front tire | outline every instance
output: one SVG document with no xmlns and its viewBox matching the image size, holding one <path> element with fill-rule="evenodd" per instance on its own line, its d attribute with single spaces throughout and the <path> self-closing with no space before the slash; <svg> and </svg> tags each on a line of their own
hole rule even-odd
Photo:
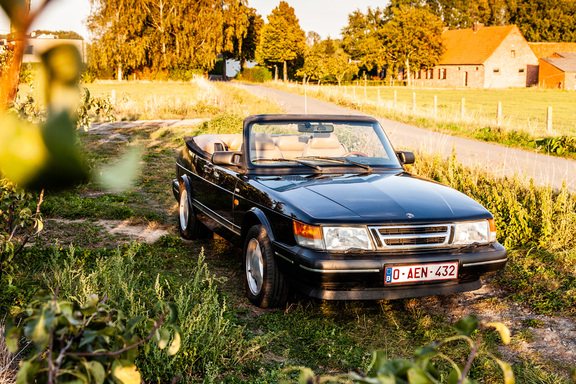
<svg viewBox="0 0 576 384">
<path fill-rule="evenodd" d="M 179 202 L 178 213 L 178 226 L 180 234 L 183 238 L 190 240 L 201 239 L 209 237 L 210 233 L 210 230 L 196 218 L 193 206 L 191 204 L 188 192 L 182 179 L 180 182 Z"/>
<path fill-rule="evenodd" d="M 243 263 L 245 275 L 245 284 L 247 297 L 254 304 L 262 308 L 278 307 L 284 305 L 287 300 L 289 289 L 288 284 L 279 269 L 275 261 L 271 243 L 266 231 L 262 225 L 255 225 L 249 230 L 245 239 L 243 257 Z"/>
</svg>

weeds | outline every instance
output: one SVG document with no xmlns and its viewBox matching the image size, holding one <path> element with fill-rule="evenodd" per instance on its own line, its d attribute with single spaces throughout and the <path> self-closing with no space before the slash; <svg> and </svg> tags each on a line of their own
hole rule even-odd
<svg viewBox="0 0 576 384">
<path fill-rule="evenodd" d="M 148 316 L 157 302 L 171 299 L 178 310 L 179 316 L 177 324 L 182 333 L 181 352 L 169 359 L 163 351 L 152 350 L 138 357 L 136 364 L 146 379 L 156 382 L 168 382 L 176 375 L 183 375 L 185 382 L 204 374 L 206 369 L 220 372 L 225 369 L 234 369 L 258 356 L 266 337 L 246 339 L 243 328 L 236 325 L 231 320 L 228 307 L 218 291 L 217 285 L 223 283 L 209 273 L 202 253 L 195 260 L 184 260 L 181 279 L 144 274 L 140 266 L 155 257 L 154 249 L 144 245 L 134 244 L 111 254 L 98 256 L 90 261 L 82 262 L 75 248 L 71 247 L 64 251 L 55 250 L 49 269 L 44 275 L 44 284 L 48 287 L 59 287 L 59 298 L 82 304 L 87 293 L 94 292 L 107 297 L 110 304 L 129 317 Z"/>
</svg>

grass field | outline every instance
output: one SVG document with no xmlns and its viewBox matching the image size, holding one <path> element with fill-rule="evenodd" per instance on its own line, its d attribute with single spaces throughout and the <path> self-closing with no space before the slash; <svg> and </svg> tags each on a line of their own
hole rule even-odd
<svg viewBox="0 0 576 384">
<path fill-rule="evenodd" d="M 249 114 L 279 111 L 277 107 L 226 84 L 197 83 L 161 84 L 90 84 L 92 94 L 106 96 L 115 88 L 119 116 L 147 118 L 203 118 L 206 122 L 186 127 L 117 128 L 112 131 L 127 138 L 122 142 L 105 142 L 100 135 L 81 133 L 82 144 L 92 166 L 108 163 L 126 148 L 137 144 L 143 148 L 142 171 L 133 190 L 111 193 L 89 182 L 70 191 L 48 194 L 42 209 L 45 219 L 59 219 L 58 224 L 39 234 L 34 247 L 28 248 L 18 263 L 14 288 L 3 286 L 0 307 L 5 310 L 26 304 L 37 290 L 60 288 L 61 296 L 82 301 L 80 293 L 92 290 L 108 294 L 110 302 L 127 313 L 151 311 L 157 299 L 171 298 L 183 308 L 181 328 L 186 330 L 181 353 L 172 359 L 153 351 L 140 357 L 137 363 L 147 383 L 167 383 L 178 374 L 183 374 L 182 382 L 268 383 L 297 382 L 297 375 L 284 370 L 305 365 L 318 373 L 336 375 L 352 371 L 363 372 L 369 367 L 372 350 L 384 350 L 389 358 L 410 357 L 418 347 L 454 334 L 451 327 L 460 317 L 470 314 L 507 322 L 513 330 L 512 343 L 504 348 L 495 332 L 484 337 L 481 350 L 493 352 L 511 363 L 518 383 L 569 383 L 570 360 L 562 355 L 562 345 L 542 344 L 543 338 L 569 333 L 556 324 L 574 324 L 576 289 L 576 238 L 576 197 L 563 191 L 559 193 L 509 180 L 493 179 L 478 170 L 467 170 L 455 162 L 420 153 L 412 171 L 450 185 L 481 201 L 493 211 L 499 225 L 499 240 L 509 246 L 511 258 L 505 270 L 488 278 L 483 291 L 433 298 L 364 302 L 329 302 L 293 295 L 285 308 L 263 310 L 250 305 L 244 294 L 241 251 L 223 240 L 183 241 L 176 234 L 176 202 L 170 191 L 176 153 L 182 145 L 182 137 L 201 133 L 240 132 L 242 118 Z M 105 230 L 99 220 L 118 220 L 125 224 L 164 229 L 169 233 L 153 244 L 132 243 Z M 497 366 L 484 357 L 474 363 L 471 376 L 483 383 L 499 383 L 504 380 Z M 463 344 L 444 352 L 461 364 L 469 351 Z M 179 97 L 183 108 L 173 109 Z"/>
</svg>

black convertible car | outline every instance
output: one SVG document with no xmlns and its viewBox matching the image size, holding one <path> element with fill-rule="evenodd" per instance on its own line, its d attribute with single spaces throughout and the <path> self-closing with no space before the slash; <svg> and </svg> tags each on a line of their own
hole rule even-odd
<svg viewBox="0 0 576 384">
<path fill-rule="evenodd" d="M 258 115 L 244 119 L 242 134 L 214 134 L 183 138 L 186 144 L 177 157 L 176 177 L 172 184 L 173 192 L 179 203 L 179 228 L 182 236 L 188 239 L 202 238 L 214 232 L 242 248 L 246 290 L 250 302 L 261 307 L 279 306 L 285 303 L 290 287 L 312 297 L 335 300 L 392 299 L 446 294 L 481 288 L 481 274 L 503 268 L 507 260 L 505 248 L 497 242 L 493 216 L 481 205 L 459 192 L 435 182 L 410 175 L 402 166 L 414 162 L 414 153 L 404 151 L 395 152 L 378 122 L 372 117 L 327 115 Z"/>
</svg>

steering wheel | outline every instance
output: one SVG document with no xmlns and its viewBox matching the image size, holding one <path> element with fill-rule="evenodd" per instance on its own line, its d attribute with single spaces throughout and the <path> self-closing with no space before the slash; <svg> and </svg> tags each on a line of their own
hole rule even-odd
<svg viewBox="0 0 576 384">
<path fill-rule="evenodd" d="M 368 156 L 364 153 L 359 151 L 351 151 L 353 152 L 348 152 L 340 156 L 344 157 L 353 156 L 359 156 L 366 157 Z"/>
</svg>

